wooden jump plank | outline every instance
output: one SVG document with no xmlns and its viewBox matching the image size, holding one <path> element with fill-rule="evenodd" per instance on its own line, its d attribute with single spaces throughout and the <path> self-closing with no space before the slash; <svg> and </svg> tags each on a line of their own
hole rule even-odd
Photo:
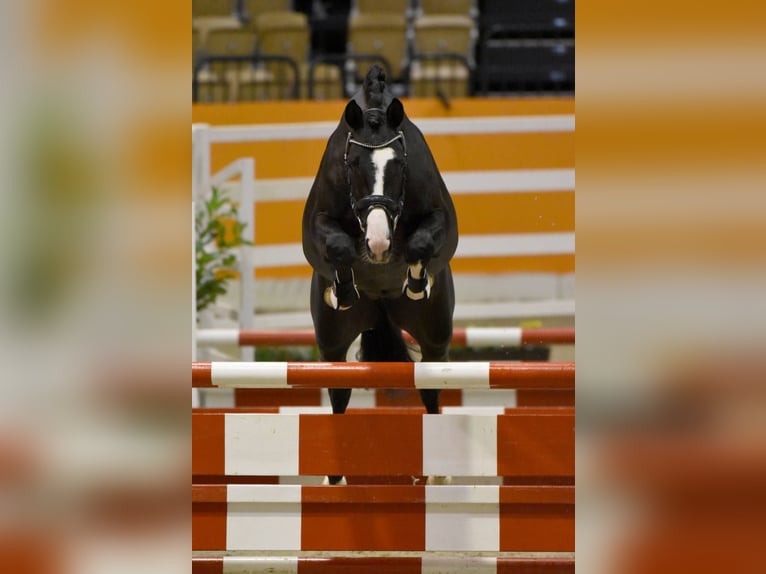
<svg viewBox="0 0 766 574">
<path fill-rule="evenodd" d="M 220 551 L 254 550 L 293 551 L 433 551 L 572 552 L 574 548 L 574 486 L 321 486 L 275 485 L 198 485 L 193 489 L 192 508 L 192 549 Z"/>
<path fill-rule="evenodd" d="M 192 475 L 221 476 L 325 475 L 372 476 L 411 476 L 434 475 L 459 476 L 500 476 L 520 478 L 570 478 L 574 476 L 574 410 L 570 408 L 521 408 L 504 410 L 503 414 L 451 414 L 429 415 L 414 412 L 394 413 L 392 408 L 375 415 L 373 410 L 348 413 L 342 416 L 327 414 L 283 414 L 261 413 L 254 409 L 243 411 L 232 409 L 194 409 L 192 416 Z"/>
<path fill-rule="evenodd" d="M 192 574 L 254 574 L 258 572 L 267 572 L 274 574 L 420 574 L 426 572 L 438 572 L 442 574 L 475 573 L 520 574 L 575 574 L 574 557 L 524 557 L 444 555 L 430 556 L 426 554 L 421 556 L 351 556 L 347 555 L 295 556 L 192 556 Z"/>
</svg>

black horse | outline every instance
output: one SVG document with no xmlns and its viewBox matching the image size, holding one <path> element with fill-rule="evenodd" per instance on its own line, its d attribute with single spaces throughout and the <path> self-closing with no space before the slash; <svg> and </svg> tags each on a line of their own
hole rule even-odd
<svg viewBox="0 0 766 574">
<path fill-rule="evenodd" d="M 329 140 L 304 209 L 302 226 L 304 254 L 313 268 L 311 291 L 311 312 L 322 361 L 344 361 L 350 345 L 361 332 L 361 361 L 411 361 L 400 329 L 408 331 L 419 344 L 424 361 L 448 361 L 455 296 L 449 261 L 457 248 L 458 236 L 455 208 L 422 133 L 405 115 L 402 103 L 387 90 L 383 68 L 372 66 L 361 89 L 348 102 L 341 121 Z M 333 413 L 344 413 L 351 395 L 351 389 L 329 389 Z M 439 413 L 439 390 L 420 390 L 421 399 L 428 413 Z"/>
</svg>

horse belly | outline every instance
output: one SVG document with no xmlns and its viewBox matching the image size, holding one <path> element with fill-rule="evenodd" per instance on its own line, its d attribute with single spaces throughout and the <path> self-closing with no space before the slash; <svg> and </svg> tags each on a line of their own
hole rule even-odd
<svg viewBox="0 0 766 574">
<path fill-rule="evenodd" d="M 359 290 L 363 292 L 371 299 L 388 298 L 396 298 L 402 295 L 402 289 L 406 271 L 406 264 L 403 262 L 394 264 L 374 265 L 365 265 L 358 268 L 354 267 L 356 283 Z"/>
</svg>

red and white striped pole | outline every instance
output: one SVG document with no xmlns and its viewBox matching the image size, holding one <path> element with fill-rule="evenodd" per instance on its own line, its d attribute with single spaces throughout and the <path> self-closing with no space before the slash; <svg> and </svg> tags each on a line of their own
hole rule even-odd
<svg viewBox="0 0 766 574">
<path fill-rule="evenodd" d="M 377 388 L 400 389 L 546 389 L 569 390 L 574 389 L 575 375 L 575 364 L 571 362 L 396 362 L 389 363 L 351 362 L 192 362 L 192 387 L 253 388 Z"/>
<path fill-rule="evenodd" d="M 488 327 L 467 327 L 453 329 L 452 345 L 474 347 L 537 345 L 570 345 L 575 343 L 575 329 L 570 327 L 550 328 Z M 257 346 L 310 346 L 316 344 L 314 331 L 309 329 L 299 330 L 248 330 L 226 329 L 204 329 L 197 332 L 198 344 L 210 346 L 218 345 Z M 408 333 L 403 333 L 407 342 L 415 342 Z"/>
</svg>

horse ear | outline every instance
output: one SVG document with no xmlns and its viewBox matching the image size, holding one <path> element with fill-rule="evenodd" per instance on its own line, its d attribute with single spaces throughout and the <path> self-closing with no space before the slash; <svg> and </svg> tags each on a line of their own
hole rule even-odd
<svg viewBox="0 0 766 574">
<path fill-rule="evenodd" d="M 350 100 L 346 107 L 344 114 L 345 119 L 349 126 L 354 130 L 358 130 L 363 126 L 364 120 L 362 111 L 358 104 L 354 100 Z"/>
<path fill-rule="evenodd" d="M 389 105 L 386 112 L 387 117 L 387 121 L 390 127 L 395 128 L 399 127 L 403 120 L 404 116 L 404 111 L 402 103 L 398 98 L 394 98 Z"/>
</svg>

